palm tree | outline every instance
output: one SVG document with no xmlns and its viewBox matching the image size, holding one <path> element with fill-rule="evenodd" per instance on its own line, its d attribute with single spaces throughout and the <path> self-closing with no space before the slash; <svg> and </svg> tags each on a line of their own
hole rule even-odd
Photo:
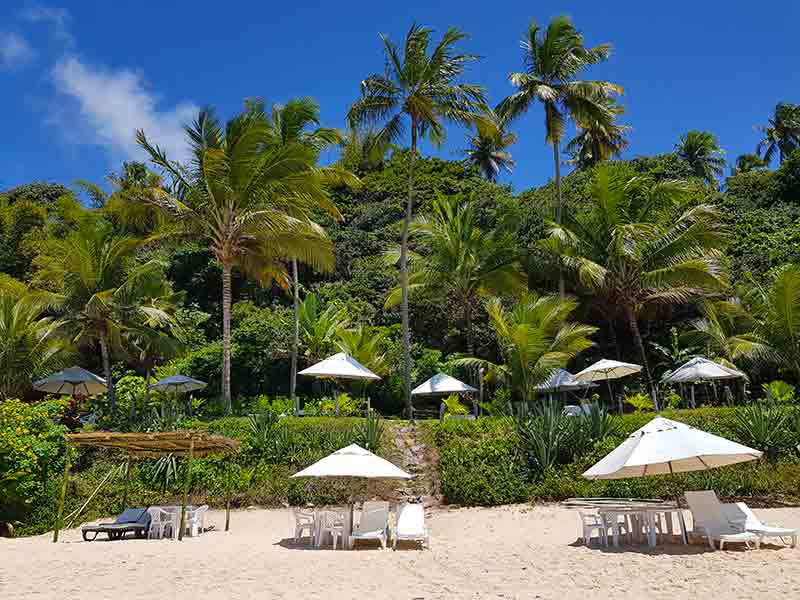
<svg viewBox="0 0 800 600">
<path fill-rule="evenodd" d="M 776 105 L 773 116 L 768 120 L 768 125 L 758 127 L 762 137 L 757 146 L 756 152 L 767 164 L 771 163 L 777 153 L 780 163 L 800 145 L 800 106 L 781 102 Z"/>
<path fill-rule="evenodd" d="M 375 327 L 371 327 L 360 324 L 352 329 L 345 329 L 338 332 L 336 344 L 339 349 L 353 358 L 379 376 L 383 376 L 389 373 L 389 358 L 387 352 L 388 339 L 385 330 Z"/>
<path fill-rule="evenodd" d="M 0 293 L 0 400 L 7 400 L 11 398 L 21 398 L 31 389 L 33 381 L 51 371 L 65 367 L 69 349 L 69 343 L 62 326 L 62 322 L 47 315 L 48 303 L 42 295 L 25 291 L 19 295 L 4 292 Z"/>
<path fill-rule="evenodd" d="M 310 292 L 299 306 L 299 316 L 300 336 L 305 349 L 305 355 L 313 361 L 323 358 L 335 345 L 339 332 L 349 326 L 349 320 L 346 309 L 330 304 L 323 309 L 321 302 L 316 294 Z"/>
<path fill-rule="evenodd" d="M 767 162 L 761 159 L 758 155 L 746 153 L 738 156 L 734 166 L 731 171 L 731 175 L 734 176 L 764 169 L 768 166 Z"/>
<path fill-rule="evenodd" d="M 478 113 L 487 109 L 483 87 L 455 82 L 463 73 L 467 64 L 478 60 L 475 55 L 458 53 L 454 47 L 468 36 L 456 27 L 448 29 L 430 53 L 432 29 L 413 25 L 407 34 L 402 52 L 387 36 L 381 35 L 387 65 L 384 72 L 372 74 L 361 82 L 361 97 L 351 107 L 348 113 L 350 127 L 367 127 L 383 123 L 383 127 L 378 131 L 376 142 L 381 145 L 399 141 L 407 123 L 410 131 L 410 147 L 408 189 L 401 240 L 400 273 L 402 294 L 401 307 L 404 358 L 403 371 L 407 412 L 411 411 L 411 372 L 410 333 L 408 303 L 408 239 L 414 208 L 414 167 L 419 139 L 426 137 L 438 145 L 445 137 L 444 121 L 467 125 L 479 120 Z"/>
<path fill-rule="evenodd" d="M 605 60 L 610 56 L 611 47 L 608 43 L 589 48 L 585 47 L 583 36 L 565 15 L 552 18 L 545 33 L 535 22 L 531 23 L 521 43 L 525 72 L 510 73 L 509 80 L 518 90 L 503 100 L 497 110 L 505 119 L 512 120 L 522 115 L 536 102 L 542 102 L 545 114 L 546 142 L 553 146 L 556 195 L 555 220 L 558 225 L 562 220 L 562 199 L 560 165 L 560 145 L 566 130 L 567 121 L 571 118 L 576 122 L 606 122 L 613 119 L 607 98 L 623 92 L 622 87 L 607 81 L 577 80 L 577 76 L 589 66 Z M 564 296 L 563 276 L 559 276 L 559 295 Z"/>
<path fill-rule="evenodd" d="M 231 334 L 232 270 L 236 266 L 247 275 L 262 281 L 272 280 L 281 269 L 279 259 L 289 256 L 320 269 L 332 268 L 333 256 L 331 243 L 321 228 L 310 220 L 311 211 L 323 210 L 336 217 L 341 216 L 326 192 L 326 184 L 334 180 L 345 181 L 351 180 L 345 172 L 316 168 L 318 151 L 311 145 L 302 142 L 278 143 L 262 102 L 247 102 L 244 111 L 227 122 L 224 129 L 210 109 L 203 109 L 186 131 L 192 155 L 191 165 L 185 166 L 171 161 L 162 150 L 148 141 L 143 131 L 137 131 L 137 141 L 148 153 L 152 161 L 171 177 L 173 193 L 154 194 L 151 202 L 160 209 L 166 223 L 163 235 L 175 235 L 205 240 L 222 269 L 223 339 L 222 397 L 225 413 L 231 413 Z"/>
<path fill-rule="evenodd" d="M 586 293 L 587 299 L 611 320 L 620 315 L 626 322 L 643 366 L 647 384 L 655 401 L 655 393 L 638 320 L 646 308 L 682 304 L 719 288 L 725 283 L 720 250 L 724 242 L 724 230 L 715 207 L 700 204 L 684 210 L 680 207 L 691 187 L 680 181 L 658 181 L 646 176 L 636 176 L 627 171 L 599 164 L 595 169 L 586 211 L 578 215 L 569 215 L 563 226 L 553 224 L 543 247 L 555 252 L 565 269 L 573 275 L 578 289 Z"/>
<path fill-rule="evenodd" d="M 724 173 L 726 162 L 723 157 L 724 152 L 719 146 L 717 138 L 710 132 L 692 130 L 681 136 L 679 143 L 675 147 L 677 156 L 687 162 L 695 176 L 705 181 L 714 188 L 717 184 L 716 178 Z"/>
<path fill-rule="evenodd" d="M 563 299 L 557 296 L 539 296 L 533 292 L 521 297 L 512 310 L 507 310 L 498 297 L 488 300 L 487 309 L 491 324 L 495 332 L 505 363 L 500 365 L 476 358 L 459 359 L 453 364 L 486 367 L 490 377 L 509 382 L 525 403 L 533 400 L 536 392 L 535 386 L 545 380 L 555 369 L 565 368 L 570 360 L 593 345 L 589 337 L 597 331 L 596 327 L 568 321 L 569 316 L 578 306 L 574 299 Z"/>
<path fill-rule="evenodd" d="M 515 163 L 508 148 L 517 142 L 517 135 L 505 130 L 506 123 L 493 111 L 489 109 L 480 121 L 476 122 L 474 132 L 468 135 L 469 147 L 463 151 L 465 162 L 469 165 L 475 166 L 488 181 L 496 182 L 501 171 L 512 172 Z"/>
<path fill-rule="evenodd" d="M 432 205 L 430 214 L 419 217 L 412 223 L 411 234 L 421 248 L 428 249 L 424 255 L 409 252 L 409 292 L 425 292 L 437 299 L 454 298 L 461 309 L 468 354 L 473 355 L 472 311 L 479 296 L 518 292 L 525 289 L 525 277 L 519 265 L 520 253 L 513 237 L 501 230 L 486 232 L 477 226 L 476 206 L 472 201 L 464 203 L 459 196 L 440 197 Z M 399 303 L 401 290 L 397 288 L 391 291 L 386 301 L 386 308 Z M 396 262 L 398 250 L 389 250 L 386 257 Z"/>
<path fill-rule="evenodd" d="M 72 332 L 76 344 L 80 346 L 99 345 L 104 374 L 108 385 L 108 395 L 112 413 L 116 411 L 116 400 L 111 368 L 111 351 L 123 347 L 123 335 L 145 323 L 156 328 L 169 323 L 169 315 L 153 300 L 164 285 L 165 263 L 154 259 L 141 264 L 136 262 L 136 254 L 145 242 L 130 237 L 114 235 L 112 229 L 100 225 L 91 227 L 82 227 L 35 259 L 39 268 L 38 279 L 51 283 L 57 290 L 53 300 L 63 314 L 63 325 Z"/>
<path fill-rule="evenodd" d="M 386 155 L 393 146 L 384 139 L 379 138 L 378 133 L 372 129 L 364 130 L 354 127 L 349 127 L 347 131 L 343 134 L 339 143 L 341 150 L 339 164 L 344 168 L 360 175 L 373 171 L 378 170 L 383 166 Z"/>
<path fill-rule="evenodd" d="M 616 122 L 617 117 L 624 113 L 624 108 L 616 103 L 613 98 L 609 97 L 604 100 L 608 106 L 608 114 L 590 115 L 581 122 L 577 123 L 579 130 L 578 134 L 566 145 L 565 150 L 572 157 L 570 161 L 580 169 L 590 168 L 598 163 L 620 155 L 628 146 L 627 134 L 632 128 Z"/>
</svg>

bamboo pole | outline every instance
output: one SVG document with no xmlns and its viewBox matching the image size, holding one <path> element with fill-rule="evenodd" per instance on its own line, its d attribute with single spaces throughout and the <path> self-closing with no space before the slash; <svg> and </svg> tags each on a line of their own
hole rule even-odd
<svg viewBox="0 0 800 600">
<path fill-rule="evenodd" d="M 68 440 L 65 444 L 65 464 L 58 505 L 56 519 L 53 534 L 53 543 L 58 542 L 59 532 L 61 527 L 68 480 L 70 467 L 70 448 Z"/>
<path fill-rule="evenodd" d="M 124 477 L 123 492 L 122 505 L 121 512 L 125 510 L 127 506 L 129 484 L 130 478 L 131 460 L 131 456 L 132 455 L 128 454 L 125 464 L 125 472 Z"/>
<path fill-rule="evenodd" d="M 179 541 L 183 540 L 184 529 L 185 527 L 186 507 L 188 500 L 188 495 L 191 478 L 191 469 L 193 460 L 194 446 L 194 441 L 193 437 L 190 441 L 190 445 L 185 477 L 184 490 L 181 507 L 180 527 L 178 537 Z"/>
</svg>

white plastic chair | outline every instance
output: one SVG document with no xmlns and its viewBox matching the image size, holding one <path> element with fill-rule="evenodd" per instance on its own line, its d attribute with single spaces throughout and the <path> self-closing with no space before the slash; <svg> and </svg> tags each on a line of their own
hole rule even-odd
<svg viewBox="0 0 800 600">
<path fill-rule="evenodd" d="M 631 527 L 629 523 L 629 519 L 626 514 L 612 511 L 603 511 L 600 516 L 604 523 L 606 530 L 606 541 L 609 529 L 610 530 L 614 547 L 618 547 L 619 543 L 620 537 L 627 537 L 631 532 Z"/>
<path fill-rule="evenodd" d="M 170 512 L 166 511 L 159 507 L 151 507 L 147 509 L 150 516 L 150 525 L 148 531 L 148 539 L 161 539 L 166 536 L 168 529 L 173 528 L 174 524 L 173 516 Z M 174 533 L 172 537 L 174 540 Z"/>
<path fill-rule="evenodd" d="M 397 514 L 396 522 L 393 534 L 393 549 L 396 550 L 398 540 L 415 541 L 423 542 L 423 546 L 430 548 L 430 537 L 428 528 L 425 525 L 425 519 L 424 508 L 422 504 L 404 504 L 400 509 Z"/>
<path fill-rule="evenodd" d="M 293 510 L 295 521 L 294 542 L 297 543 L 303 537 L 303 533 L 307 531 L 309 537 L 313 543 L 316 531 L 315 516 L 313 512 L 300 509 Z"/>
<path fill-rule="evenodd" d="M 349 546 L 352 547 L 355 540 L 376 540 L 380 541 L 382 549 L 386 548 L 388 525 L 388 508 L 381 507 L 380 509 L 362 511 L 359 522 L 354 528 L 349 538 Z"/>
<path fill-rule="evenodd" d="M 749 507 L 744 502 L 740 502 L 733 504 L 722 504 L 723 508 L 730 520 L 734 520 L 740 522 L 744 517 L 745 525 L 745 530 L 758 536 L 761 542 L 764 538 L 773 537 L 780 538 L 783 543 L 787 544 L 784 538 L 792 540 L 790 544 L 792 548 L 796 548 L 798 535 L 800 534 L 800 529 L 785 528 L 781 527 L 767 525 L 761 522 Z"/>
<path fill-rule="evenodd" d="M 598 541 L 601 546 L 608 546 L 607 535 L 607 529 L 603 520 L 599 514 L 595 512 L 590 512 L 582 510 L 578 510 L 582 528 L 582 536 L 585 546 L 590 546 L 593 534 L 597 530 L 598 537 Z"/>
<path fill-rule="evenodd" d="M 746 531 L 745 525 L 746 519 L 732 520 L 730 511 L 726 512 L 725 508 L 719 501 L 714 491 L 686 491 L 685 495 L 687 502 L 692 513 L 695 532 L 706 537 L 711 549 L 715 549 L 714 541 L 719 542 L 719 549 L 724 549 L 725 542 L 736 543 L 744 543 L 749 549 L 753 543 L 756 549 L 760 547 L 760 539 L 756 534 Z"/>
<path fill-rule="evenodd" d="M 192 510 L 187 510 L 185 525 L 185 533 L 192 537 L 196 537 L 197 536 L 205 531 L 205 515 L 209 508 L 208 505 L 203 505 Z"/>
<path fill-rule="evenodd" d="M 327 511 L 322 514 L 321 519 L 319 535 L 319 544 L 324 543 L 326 536 L 330 535 L 332 543 L 333 550 L 336 550 L 338 541 L 340 538 L 344 549 L 344 524 L 345 516 L 342 512 L 336 511 Z"/>
</svg>

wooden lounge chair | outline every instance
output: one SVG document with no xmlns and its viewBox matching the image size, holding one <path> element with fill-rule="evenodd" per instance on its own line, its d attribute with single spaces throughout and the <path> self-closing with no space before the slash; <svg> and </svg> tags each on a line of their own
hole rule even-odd
<svg viewBox="0 0 800 600">
<path fill-rule="evenodd" d="M 150 525 L 150 516 L 146 508 L 126 508 L 113 523 L 90 525 L 82 527 L 82 534 L 84 541 L 94 541 L 99 533 L 106 533 L 109 540 L 123 539 L 127 533 L 132 532 L 136 538 L 142 538 L 146 536 Z"/>
</svg>

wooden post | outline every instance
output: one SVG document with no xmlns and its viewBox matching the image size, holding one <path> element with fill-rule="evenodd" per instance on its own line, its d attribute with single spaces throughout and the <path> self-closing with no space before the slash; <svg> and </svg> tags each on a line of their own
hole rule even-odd
<svg viewBox="0 0 800 600">
<path fill-rule="evenodd" d="M 129 453 L 125 464 L 125 469 L 122 504 L 121 512 L 125 510 L 127 506 L 129 484 L 130 478 L 131 460 L 131 456 Z"/>
<path fill-rule="evenodd" d="M 62 520 L 69 474 L 70 466 L 70 457 L 69 453 L 70 449 L 69 442 L 65 441 L 65 464 L 57 511 L 55 524 L 53 534 L 53 543 L 58 542 L 59 532 L 62 525 Z"/>
<path fill-rule="evenodd" d="M 229 531 L 230 517 L 230 507 L 231 499 L 229 495 L 226 499 L 226 509 L 225 528 L 225 532 Z"/>
<path fill-rule="evenodd" d="M 191 478 L 191 469 L 193 460 L 194 442 L 194 437 L 190 441 L 188 461 L 186 468 L 184 487 L 184 491 L 182 499 L 181 511 L 180 526 L 178 537 L 179 541 L 181 541 L 183 537 L 186 521 L 185 519 L 186 515 L 186 507 L 188 500 L 188 495 Z"/>
</svg>

